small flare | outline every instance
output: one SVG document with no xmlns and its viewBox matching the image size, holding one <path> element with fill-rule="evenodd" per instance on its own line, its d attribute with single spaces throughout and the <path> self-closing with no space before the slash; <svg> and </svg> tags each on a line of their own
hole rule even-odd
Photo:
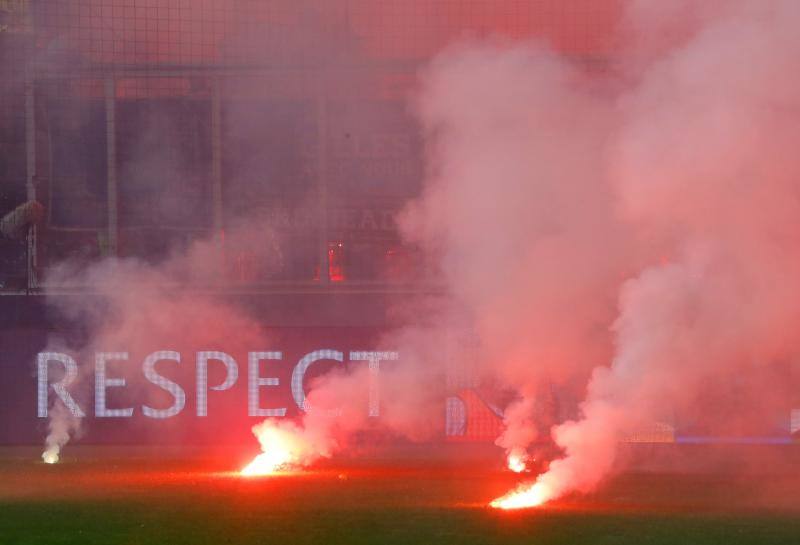
<svg viewBox="0 0 800 545">
<path fill-rule="evenodd" d="M 490 504 L 491 507 L 507 510 L 514 509 L 528 508 L 541 506 L 552 498 L 551 490 L 543 483 L 537 482 L 531 485 L 526 485 L 521 487 L 514 491 L 494 500 Z"/>
<path fill-rule="evenodd" d="M 265 452 L 256 456 L 251 462 L 240 471 L 240 475 L 245 476 L 261 476 L 274 474 L 286 468 L 289 461 L 289 456 L 287 451 L 279 452 L 274 451 L 270 452 Z"/>
<path fill-rule="evenodd" d="M 56 464 L 59 460 L 59 455 L 57 450 L 52 449 L 48 449 L 42 453 L 42 458 L 44 463 L 51 464 Z"/>
<path fill-rule="evenodd" d="M 302 436 L 302 430 L 290 423 L 282 423 L 271 420 L 266 420 L 252 428 L 261 446 L 262 452 L 250 463 L 240 471 L 240 475 L 247 476 L 271 475 L 295 466 L 301 465 L 306 459 L 309 447 Z"/>
<path fill-rule="evenodd" d="M 510 453 L 507 460 L 507 468 L 516 473 L 521 473 L 527 469 L 525 456 L 517 453 Z"/>
</svg>

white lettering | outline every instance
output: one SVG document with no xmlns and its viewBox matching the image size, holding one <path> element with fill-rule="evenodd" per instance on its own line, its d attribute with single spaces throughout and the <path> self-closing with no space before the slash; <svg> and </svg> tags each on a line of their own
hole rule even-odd
<svg viewBox="0 0 800 545">
<path fill-rule="evenodd" d="M 233 357 L 224 352 L 212 351 L 197 352 L 196 368 L 197 372 L 196 382 L 197 390 L 197 416 L 207 417 L 207 390 L 208 392 L 207 364 L 209 360 L 218 360 L 223 362 L 226 367 L 226 377 L 223 383 L 217 386 L 212 386 L 211 389 L 217 391 L 223 391 L 232 387 L 238 379 L 238 367 Z"/>
<path fill-rule="evenodd" d="M 37 355 L 38 402 L 38 417 L 45 419 L 48 415 L 48 373 L 50 361 L 58 361 L 64 365 L 65 373 L 61 381 L 52 384 L 53 391 L 75 417 L 85 417 L 84 413 L 66 389 L 77 378 L 78 370 L 76 361 L 66 354 L 55 352 L 42 352 Z"/>
<path fill-rule="evenodd" d="M 126 383 L 125 378 L 120 378 L 106 379 L 106 362 L 109 360 L 128 360 L 128 353 L 124 352 L 101 352 L 96 354 L 95 367 L 95 417 L 131 417 L 133 414 L 133 408 L 116 409 L 108 409 L 106 405 L 106 390 L 110 387 L 124 387 Z"/>
<path fill-rule="evenodd" d="M 180 413 L 185 406 L 186 400 L 186 396 L 185 392 L 181 386 L 159 374 L 155 369 L 155 365 L 158 361 L 165 360 L 173 360 L 180 363 L 180 353 L 173 351 L 157 351 L 147 356 L 143 362 L 143 371 L 146 378 L 152 383 L 158 386 L 171 394 L 175 400 L 172 406 L 166 409 L 154 409 L 144 404 L 142 410 L 144 415 L 151 418 L 160 419 L 170 418 Z"/>
<path fill-rule="evenodd" d="M 372 351 L 351 351 L 349 357 L 351 361 L 369 361 L 369 417 L 376 417 L 380 416 L 379 379 L 380 361 L 396 361 L 399 357 L 399 353 L 394 351 L 386 351 L 382 352 Z"/>
<path fill-rule="evenodd" d="M 259 377 L 259 365 L 261 360 L 282 360 L 282 352 L 250 352 L 248 355 L 248 416 L 264 417 L 285 416 L 287 408 L 276 408 L 264 409 L 260 407 L 259 398 L 260 386 L 275 386 L 279 385 L 279 379 L 275 377 Z"/>
<path fill-rule="evenodd" d="M 298 407 L 305 412 L 309 412 L 310 408 L 306 401 L 306 396 L 303 384 L 305 374 L 308 368 L 317 361 L 324 360 L 331 360 L 343 362 L 343 353 L 339 351 L 327 349 L 310 352 L 299 360 L 293 371 L 291 381 L 291 388 L 293 397 Z M 336 414 L 338 411 L 330 409 L 329 414 Z"/>
</svg>

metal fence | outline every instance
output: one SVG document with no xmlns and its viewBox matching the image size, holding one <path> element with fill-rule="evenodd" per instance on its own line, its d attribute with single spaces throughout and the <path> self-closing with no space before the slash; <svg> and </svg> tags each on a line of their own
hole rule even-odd
<svg viewBox="0 0 800 545">
<path fill-rule="evenodd" d="M 4 236 L 0 240 L 0 291 L 37 290 L 47 281 L 50 267 L 65 260 L 88 262 L 107 256 L 133 257 L 156 263 L 204 239 L 213 242 L 221 253 L 220 285 L 399 283 L 423 283 L 432 276 L 415 249 L 400 244 L 394 215 L 419 192 L 423 175 L 422 142 L 407 103 L 419 65 L 457 35 L 499 33 L 515 38 L 539 35 L 576 54 L 601 54 L 608 47 L 597 20 L 614 20 L 613 3 L 562 2 L 551 0 L 310 1 L 182 0 L 0 0 L 0 214 Z"/>
</svg>

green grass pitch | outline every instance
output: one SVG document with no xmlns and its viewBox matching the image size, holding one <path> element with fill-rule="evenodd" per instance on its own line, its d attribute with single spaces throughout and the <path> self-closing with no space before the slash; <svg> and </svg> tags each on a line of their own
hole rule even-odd
<svg viewBox="0 0 800 545">
<path fill-rule="evenodd" d="M 314 470 L 249 480 L 230 472 L 242 463 L 237 458 L 208 460 L 117 455 L 94 457 L 89 450 L 50 467 L 18 452 L 0 457 L 0 545 L 118 544 L 155 545 L 175 544 L 210 545 L 241 544 L 502 544 L 795 544 L 800 542 L 800 479 L 767 472 L 747 475 L 656 472 L 618 474 L 591 495 L 569 497 L 537 509 L 508 512 L 487 508 L 486 503 L 521 480 L 490 463 L 390 459 L 361 459 L 327 462 Z"/>
</svg>

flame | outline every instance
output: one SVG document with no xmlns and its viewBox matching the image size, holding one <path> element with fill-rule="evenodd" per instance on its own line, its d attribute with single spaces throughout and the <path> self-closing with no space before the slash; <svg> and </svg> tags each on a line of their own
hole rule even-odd
<svg viewBox="0 0 800 545">
<path fill-rule="evenodd" d="M 42 458 L 44 463 L 51 464 L 56 464 L 59 460 L 59 455 L 57 450 L 51 449 L 47 449 L 42 454 Z"/>
<path fill-rule="evenodd" d="M 302 436 L 300 429 L 290 423 L 282 423 L 269 420 L 265 421 L 253 427 L 253 432 L 258 439 L 263 453 L 258 455 L 246 466 L 239 473 L 243 476 L 256 476 L 271 475 L 298 465 L 305 461 L 308 447 Z"/>
<path fill-rule="evenodd" d="M 269 452 L 265 452 L 258 455 L 247 465 L 240 471 L 240 475 L 245 476 L 257 476 L 270 475 L 278 472 L 286 468 L 290 461 L 289 453 L 285 451 L 275 450 Z"/>
<path fill-rule="evenodd" d="M 520 488 L 492 501 L 489 506 L 506 510 L 511 509 L 529 508 L 541 506 L 553 497 L 552 491 L 548 486 L 541 482 L 521 486 Z"/>
<path fill-rule="evenodd" d="M 516 453 L 512 453 L 508 455 L 507 464 L 507 468 L 516 473 L 521 473 L 527 469 L 526 465 L 526 461 L 524 456 Z"/>
</svg>

